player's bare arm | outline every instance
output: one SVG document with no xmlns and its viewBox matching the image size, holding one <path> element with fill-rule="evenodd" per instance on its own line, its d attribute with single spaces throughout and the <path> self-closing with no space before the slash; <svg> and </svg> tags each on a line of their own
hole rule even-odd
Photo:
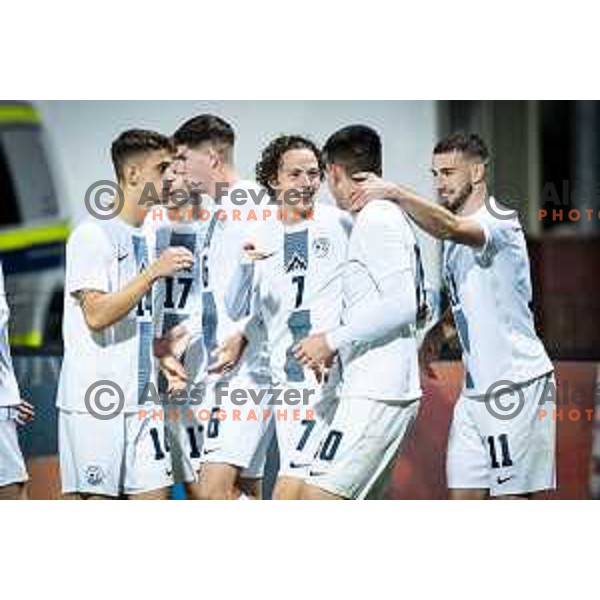
<svg viewBox="0 0 600 600">
<path fill-rule="evenodd" d="M 371 173 L 359 173 L 353 177 L 354 181 L 354 189 L 351 197 L 353 210 L 357 211 L 370 201 L 377 199 L 385 199 L 393 201 L 403 208 L 424 230 L 440 240 L 448 240 L 474 247 L 482 247 L 485 243 L 485 235 L 481 226 L 473 219 L 456 215 L 445 208 L 422 197 L 410 189 L 391 182 L 386 181 Z"/>
<path fill-rule="evenodd" d="M 435 324 L 427 334 L 424 339 L 419 350 L 419 361 L 421 368 L 428 377 L 436 380 L 437 376 L 431 365 L 432 362 L 439 359 L 441 350 L 443 345 L 456 339 L 457 334 L 451 309 L 449 307 L 444 313 L 441 319 Z"/>
<path fill-rule="evenodd" d="M 100 332 L 124 318 L 139 302 L 150 289 L 157 279 L 170 276 L 193 265 L 193 256 L 185 247 L 167 249 L 160 258 L 153 262 L 148 269 L 142 272 L 121 290 L 109 293 L 92 290 L 83 290 L 77 294 L 87 326 L 94 332 Z"/>
<path fill-rule="evenodd" d="M 181 357 L 190 343 L 191 337 L 190 331 L 182 324 L 172 327 L 162 338 L 155 338 L 153 345 L 153 350 L 154 354 L 159 360 L 159 365 L 162 372 L 167 380 L 168 386 L 168 390 L 172 391 L 185 388 L 187 381 L 187 376 L 186 371 L 181 362 Z"/>
</svg>

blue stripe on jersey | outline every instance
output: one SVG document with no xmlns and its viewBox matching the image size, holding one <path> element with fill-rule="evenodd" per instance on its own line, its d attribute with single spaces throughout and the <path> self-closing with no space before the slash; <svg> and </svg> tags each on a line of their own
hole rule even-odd
<svg viewBox="0 0 600 600">
<path fill-rule="evenodd" d="M 468 389 L 472 389 L 476 386 L 474 386 L 474 382 L 470 373 L 468 369 L 466 369 L 466 386 Z"/>
<path fill-rule="evenodd" d="M 303 366 L 299 363 L 292 352 L 292 348 L 301 340 L 310 335 L 311 327 L 310 310 L 301 310 L 291 313 L 288 319 L 288 326 L 293 338 L 292 345 L 287 349 L 285 369 L 286 377 L 289 382 L 301 382 L 305 380 L 305 375 Z"/>
<path fill-rule="evenodd" d="M 202 306 L 203 310 L 202 315 L 202 331 L 204 347 L 209 363 L 213 360 L 212 353 L 217 347 L 217 332 L 218 318 L 216 304 L 212 292 L 208 291 L 202 293 Z"/>
<path fill-rule="evenodd" d="M 182 311 L 186 311 L 186 304 L 194 284 L 199 285 L 199 276 L 200 272 L 199 268 L 198 261 L 194 259 L 194 263 L 190 269 L 183 270 L 175 276 L 165 278 L 163 283 L 165 294 L 163 305 L 165 311 L 171 310 Z M 186 232 L 174 231 L 170 229 L 165 229 L 166 234 L 166 241 L 157 239 L 157 247 L 158 257 L 168 247 L 185 247 L 196 259 L 197 235 L 195 232 Z"/>
<path fill-rule="evenodd" d="M 196 233 L 186 233 L 174 231 L 171 234 L 170 242 L 170 246 L 175 247 L 186 247 L 194 256 L 196 247 Z"/>
<path fill-rule="evenodd" d="M 170 232 L 171 234 L 170 228 L 164 227 L 156 230 L 156 256 L 160 257 L 164 251 L 169 246 L 170 242 Z"/>
<path fill-rule="evenodd" d="M 286 232 L 284 236 L 284 268 L 286 273 L 296 270 L 306 270 L 309 264 L 308 241 L 308 229 L 296 232 Z"/>
<path fill-rule="evenodd" d="M 145 309 L 140 316 L 138 312 L 137 326 L 138 324 L 138 403 L 142 400 L 151 376 L 153 355 L 152 357 L 154 330 L 151 312 L 149 321 Z M 137 271 L 140 272 L 148 266 L 148 251 L 145 237 L 134 235 L 132 239 Z M 148 305 L 152 307 L 152 290 L 151 288 L 141 301 L 144 306 Z M 145 302 L 149 297 L 149 303 Z"/>
<path fill-rule="evenodd" d="M 204 242 L 204 248 L 208 248 L 210 246 L 214 232 L 217 223 L 217 219 L 216 217 L 217 213 L 215 212 L 212 216 L 211 220 L 208 226 L 208 228 Z"/>
<path fill-rule="evenodd" d="M 212 215 L 204 241 L 202 257 L 201 272 L 201 279 L 203 291 L 202 296 L 202 333 L 204 349 L 209 364 L 215 359 L 211 356 L 213 351 L 217 348 L 217 338 L 218 316 L 217 309 L 213 294 L 210 288 L 210 268 L 208 264 L 208 250 L 211 244 L 217 222 L 216 211 Z"/>
</svg>

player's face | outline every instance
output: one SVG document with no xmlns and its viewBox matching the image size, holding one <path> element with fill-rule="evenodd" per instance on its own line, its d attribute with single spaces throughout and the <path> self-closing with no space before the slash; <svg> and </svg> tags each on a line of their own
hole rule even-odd
<svg viewBox="0 0 600 600">
<path fill-rule="evenodd" d="M 277 190 L 284 207 L 296 211 L 303 216 L 314 207 L 315 198 L 319 190 L 321 181 L 318 160 L 312 150 L 305 148 L 289 150 L 282 155 L 277 175 L 277 180 L 272 182 L 273 188 Z"/>
<path fill-rule="evenodd" d="M 168 191 L 171 184 L 173 155 L 171 151 L 165 149 L 161 150 L 155 150 L 141 155 L 135 162 L 133 171 L 136 185 L 140 192 L 140 205 L 144 208 L 149 208 L 156 203 L 156 195 L 163 202 L 167 201 Z"/>
<path fill-rule="evenodd" d="M 183 165 L 182 169 L 184 173 L 184 183 L 187 190 L 190 195 L 208 194 L 214 197 L 214 191 L 217 174 L 216 170 L 217 164 L 217 158 L 216 153 L 212 147 L 208 144 L 203 144 L 198 147 L 192 148 L 185 146 L 180 146 L 178 150 Z"/>
<path fill-rule="evenodd" d="M 349 210 L 351 206 L 352 180 L 346 173 L 345 169 L 340 165 L 330 164 L 326 166 L 326 176 L 329 189 L 336 202 L 338 207 L 342 210 Z"/>
<path fill-rule="evenodd" d="M 453 152 L 442 154 L 434 154 L 433 158 L 432 171 L 434 177 L 436 190 L 439 198 L 443 205 L 451 211 L 455 213 L 459 212 L 473 191 L 474 179 L 473 161 L 464 156 L 463 152 L 453 151 Z"/>
<path fill-rule="evenodd" d="M 165 172 L 163 183 L 163 196 L 162 201 L 166 204 L 167 208 L 176 208 L 182 206 L 182 198 L 186 198 L 189 194 L 185 180 L 184 162 L 180 150 L 178 149 L 171 163 Z"/>
</svg>

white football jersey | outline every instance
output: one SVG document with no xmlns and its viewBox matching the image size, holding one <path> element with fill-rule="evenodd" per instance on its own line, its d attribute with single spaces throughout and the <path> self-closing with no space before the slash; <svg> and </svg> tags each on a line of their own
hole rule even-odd
<svg viewBox="0 0 600 600">
<path fill-rule="evenodd" d="M 6 299 L 6 295 L 4 281 L 4 277 L 1 264 L 0 265 L 0 406 L 10 406 L 19 404 L 20 400 L 20 394 L 14 372 L 10 350 L 8 328 L 10 312 Z"/>
<path fill-rule="evenodd" d="M 163 209 L 160 218 L 158 213 L 144 223 L 144 227 L 157 259 L 168 247 L 186 247 L 194 256 L 194 264 L 190 269 L 180 272 L 171 277 L 162 278 L 154 284 L 154 304 L 160 313 L 157 320 L 157 335 L 161 336 L 177 325 L 193 317 L 197 317 L 202 314 L 201 259 L 212 217 L 211 209 L 203 206 L 202 218 L 197 220 L 169 220 L 167 209 Z M 196 383 L 204 376 L 200 368 L 206 362 L 203 355 L 204 349 L 200 328 L 198 337 L 194 338 L 182 358 L 191 383 Z"/>
<path fill-rule="evenodd" d="M 202 290 L 202 332 L 204 343 L 205 356 L 210 363 L 213 359 L 210 354 L 228 337 L 240 330 L 240 324 L 232 320 L 227 313 L 225 300 L 229 285 L 236 271 L 243 248 L 244 243 L 254 238 L 258 230 L 268 226 L 276 227 L 276 210 L 272 210 L 274 217 L 266 221 L 262 220 L 262 211 L 258 211 L 252 199 L 251 191 L 256 195 L 260 194 L 262 188 L 251 181 L 240 181 L 230 188 L 225 196 L 215 203 L 214 213 L 208 228 L 200 262 Z M 230 375 L 220 376 L 215 379 L 228 378 L 234 375 L 245 376 L 259 383 L 268 382 L 270 378 L 265 336 L 260 339 L 254 339 L 248 346 L 238 367 Z M 232 202 L 231 196 L 238 190 L 244 190 L 245 199 L 241 204 Z"/>
<path fill-rule="evenodd" d="M 483 227 L 486 241 L 484 247 L 480 249 L 450 242 L 444 243 L 444 274 L 449 292 L 454 317 L 462 347 L 465 372 L 464 395 L 471 396 L 485 395 L 492 384 L 505 379 L 519 384 L 536 378 L 554 370 L 541 341 L 536 334 L 530 305 L 532 298 L 529 261 L 524 234 L 517 216 L 508 220 L 496 218 L 484 204 L 472 217 Z M 489 202 L 497 203 L 492 197 Z"/>
<path fill-rule="evenodd" d="M 317 387 L 316 379 L 311 369 L 304 368 L 293 356 L 292 349 L 295 344 L 312 333 L 329 331 L 339 325 L 342 309 L 342 274 L 347 252 L 348 239 L 351 221 L 345 213 L 333 207 L 318 204 L 311 219 L 293 224 L 281 224 L 276 229 L 269 232 L 270 240 L 259 239 L 258 248 L 274 253 L 268 258 L 255 262 L 255 272 L 253 302 L 253 313 L 262 319 L 266 327 L 272 375 L 275 381 L 288 383 L 296 387 Z"/>
<path fill-rule="evenodd" d="M 64 353 L 56 404 L 61 408 L 77 411 L 87 411 L 83 400 L 91 385 L 101 380 L 109 380 L 117 384 L 124 393 L 126 411 L 135 411 L 143 394 L 148 392 L 148 384 L 156 385 L 156 366 L 153 354 L 153 341 L 155 329 L 153 318 L 154 310 L 152 288 L 123 319 L 100 332 L 93 332 L 86 324 L 83 312 L 74 294 L 85 289 L 109 293 L 121 290 L 154 260 L 153 250 L 141 228 L 136 228 L 117 217 L 107 222 L 89 218 L 76 227 L 68 240 L 66 252 L 66 272 L 63 326 Z"/>
<path fill-rule="evenodd" d="M 375 320 L 378 316 L 370 310 L 373 302 L 381 297 L 382 283 L 391 278 L 399 281 L 406 278 L 410 289 L 405 289 L 403 294 L 411 294 L 416 307 L 420 302 L 418 296 L 423 284 L 417 243 L 412 229 L 404 212 L 393 203 L 383 200 L 375 200 L 366 205 L 356 217 L 349 242 L 348 257 L 343 280 L 343 295 L 344 307 L 342 323 L 346 324 L 370 312 Z M 342 397 L 358 397 L 379 400 L 412 400 L 421 397 L 417 351 L 416 326 L 416 310 L 410 324 L 396 329 L 383 339 L 366 342 L 353 342 L 350 349 L 342 352 L 343 380 Z"/>
</svg>

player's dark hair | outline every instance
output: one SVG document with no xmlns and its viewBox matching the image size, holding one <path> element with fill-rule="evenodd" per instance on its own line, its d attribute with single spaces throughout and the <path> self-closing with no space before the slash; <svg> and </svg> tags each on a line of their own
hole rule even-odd
<svg viewBox="0 0 600 600">
<path fill-rule="evenodd" d="M 263 149 L 260 159 L 255 167 L 256 179 L 259 184 L 266 188 L 271 198 L 275 198 L 277 193 L 272 187 L 271 182 L 277 179 L 278 171 L 282 161 L 283 155 L 290 150 L 303 149 L 307 149 L 313 152 L 317 160 L 320 174 L 321 181 L 324 176 L 324 165 L 321 157 L 321 153 L 316 144 L 309 139 L 298 135 L 282 135 L 273 140 Z"/>
<path fill-rule="evenodd" d="M 374 129 L 361 125 L 352 125 L 341 129 L 329 137 L 322 150 L 324 164 L 337 164 L 343 166 L 347 174 L 351 176 L 359 172 L 369 172 L 382 176 L 382 145 L 380 136 Z"/>
<path fill-rule="evenodd" d="M 158 150 L 166 149 L 170 151 L 174 149 L 172 142 L 169 138 L 159 133 L 153 131 L 136 129 L 132 129 L 121 133 L 113 142 L 111 146 L 111 156 L 116 176 L 118 181 L 122 181 L 124 177 L 124 166 L 127 160 L 137 154 Z"/>
<path fill-rule="evenodd" d="M 436 154 L 444 154 L 456 151 L 460 152 L 471 158 L 479 158 L 485 165 L 489 158 L 489 151 L 483 140 L 478 134 L 459 131 L 450 134 L 438 142 L 435 147 L 433 153 Z"/>
<path fill-rule="evenodd" d="M 231 125 L 220 117 L 208 114 L 203 114 L 192 118 L 187 121 L 177 129 L 173 136 L 175 144 L 187 145 L 191 148 L 196 148 L 205 143 L 208 142 L 218 150 L 222 155 L 226 163 L 230 164 L 233 159 L 233 149 L 235 142 L 235 134 Z"/>
</svg>

